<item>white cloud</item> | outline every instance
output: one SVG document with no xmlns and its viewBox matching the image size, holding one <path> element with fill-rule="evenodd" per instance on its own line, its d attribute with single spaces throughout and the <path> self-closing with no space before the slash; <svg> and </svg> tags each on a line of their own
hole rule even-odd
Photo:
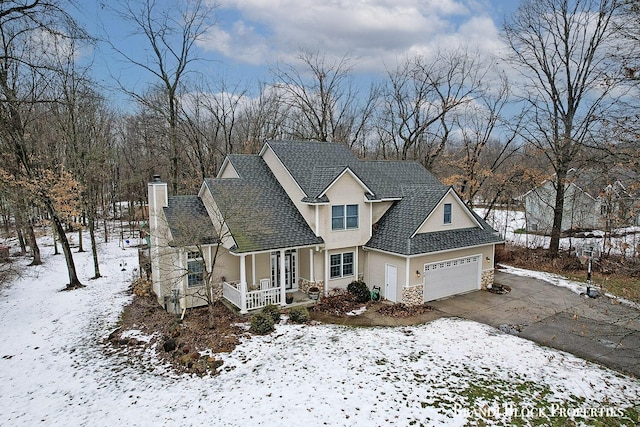
<svg viewBox="0 0 640 427">
<path fill-rule="evenodd" d="M 334 0 L 329 1 L 309 0 L 221 0 L 219 10 L 221 18 L 219 25 L 202 41 L 201 46 L 207 50 L 214 51 L 236 61 L 252 64 L 262 64 L 279 60 L 292 63 L 300 49 L 318 50 L 329 56 L 341 57 L 347 52 L 358 58 L 357 67 L 363 71 L 379 71 L 399 58 L 415 54 L 428 55 L 437 50 L 475 44 L 482 50 L 494 51 L 499 43 L 497 27 L 487 13 L 487 4 L 481 0 Z"/>
</svg>

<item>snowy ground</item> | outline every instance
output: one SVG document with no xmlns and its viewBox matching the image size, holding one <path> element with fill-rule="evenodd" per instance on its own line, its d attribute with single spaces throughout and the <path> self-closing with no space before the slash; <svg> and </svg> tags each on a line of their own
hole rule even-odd
<svg viewBox="0 0 640 427">
<path fill-rule="evenodd" d="M 138 358 L 104 351 L 103 340 L 115 326 L 121 309 L 130 299 L 126 292 L 136 261 L 136 249 L 120 249 L 117 242 L 101 245 L 102 272 L 105 277 L 91 282 L 92 269 L 90 253 L 74 254 L 86 288 L 70 292 L 60 292 L 67 280 L 62 255 L 53 257 L 51 247 L 43 246 L 44 266 L 26 268 L 27 273 L 0 292 L 0 425 L 64 424 L 69 425 L 350 425 L 445 425 L 533 423 L 537 417 L 563 426 L 567 414 L 586 425 L 593 424 L 584 412 L 607 419 L 609 423 L 624 424 L 630 406 L 640 401 L 640 383 L 636 380 L 567 354 L 543 347 L 474 322 L 448 319 L 414 327 L 384 328 L 349 328 L 330 325 L 279 325 L 272 335 L 247 339 L 230 354 L 223 355 L 224 363 L 219 376 L 202 378 L 175 374 L 157 363 L 151 353 Z M 134 330 L 129 334 L 144 338 Z"/>
<path fill-rule="evenodd" d="M 604 232 L 596 230 L 592 233 L 593 237 L 584 238 L 566 237 L 560 239 L 560 248 L 565 249 L 591 246 L 605 252 L 613 254 L 623 254 L 627 256 L 637 256 L 640 245 L 640 227 L 629 227 L 623 229 L 615 230 L 622 236 L 604 240 Z M 525 228 L 525 219 L 524 212 L 512 210 L 493 210 L 489 215 L 487 222 L 503 236 L 507 242 L 519 246 L 531 248 L 549 248 L 550 236 L 522 233 Z M 485 209 L 475 209 L 481 217 L 485 215 Z"/>
</svg>

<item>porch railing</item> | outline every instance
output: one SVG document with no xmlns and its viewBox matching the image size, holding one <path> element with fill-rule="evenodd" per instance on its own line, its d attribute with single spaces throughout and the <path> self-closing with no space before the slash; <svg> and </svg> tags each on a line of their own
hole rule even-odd
<svg viewBox="0 0 640 427">
<path fill-rule="evenodd" d="M 239 289 L 234 285 L 224 282 L 223 285 L 223 297 L 230 302 L 236 306 L 236 307 L 241 308 L 241 293 Z"/>
<path fill-rule="evenodd" d="M 281 289 L 278 287 L 267 288 L 267 289 L 246 292 L 246 310 L 251 310 L 258 309 L 270 304 L 280 305 L 281 301 Z M 243 310 L 242 303 L 241 292 L 238 288 L 239 285 L 233 285 L 225 282 L 223 285 L 223 297 L 240 309 Z"/>
<path fill-rule="evenodd" d="M 246 309 L 249 310 L 258 309 L 270 304 L 279 305 L 281 301 L 281 291 L 279 287 L 274 287 L 261 290 L 258 290 L 247 292 L 246 297 L 247 306 Z"/>
</svg>

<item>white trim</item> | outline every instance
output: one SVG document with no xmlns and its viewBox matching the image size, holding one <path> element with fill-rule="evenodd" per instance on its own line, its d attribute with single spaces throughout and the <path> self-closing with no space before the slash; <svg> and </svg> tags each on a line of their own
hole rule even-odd
<svg viewBox="0 0 640 427">
<path fill-rule="evenodd" d="M 314 282 L 315 281 L 314 276 L 315 276 L 314 271 L 314 249 L 310 247 L 309 251 L 310 263 L 309 268 L 310 266 L 309 280 L 310 282 Z"/>
<path fill-rule="evenodd" d="M 220 178 L 224 171 L 227 165 L 228 164 L 230 163 L 229 158 L 230 157 L 226 156 L 221 166 L 217 175 L 216 174 L 216 178 Z M 236 173 L 237 175 L 237 170 Z"/>
<path fill-rule="evenodd" d="M 413 255 L 406 255 L 392 252 L 370 247 L 364 246 L 363 249 L 391 255 L 402 258 L 416 258 L 420 257 L 451 252 L 455 251 L 479 248 L 487 246 L 493 246 L 495 249 L 495 245 L 499 244 L 504 243 L 504 239 L 503 241 L 492 243 L 481 244 L 479 245 L 467 246 L 439 251 L 421 253 Z"/>
<path fill-rule="evenodd" d="M 315 244 L 311 245 L 297 246 L 281 248 L 281 247 L 276 248 L 272 248 L 259 251 L 241 252 L 241 253 L 229 251 L 229 254 L 236 256 L 249 255 L 254 254 L 259 255 L 257 254 L 271 253 L 276 251 L 280 251 L 281 249 L 288 250 L 296 250 L 300 249 L 309 248 L 323 247 L 325 245 L 319 244 Z"/>
<path fill-rule="evenodd" d="M 319 237 L 320 235 L 320 226 L 319 221 L 320 223 L 319 207 L 317 204 L 315 207 L 315 233 L 316 237 Z"/>
</svg>

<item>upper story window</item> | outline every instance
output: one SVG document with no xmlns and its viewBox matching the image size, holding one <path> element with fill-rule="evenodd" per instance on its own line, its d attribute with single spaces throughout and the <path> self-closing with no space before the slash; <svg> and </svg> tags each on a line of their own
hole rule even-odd
<svg viewBox="0 0 640 427">
<path fill-rule="evenodd" d="M 359 214 L 358 205 L 336 205 L 332 207 L 332 230 L 357 229 L 359 226 Z"/>
<path fill-rule="evenodd" d="M 187 257 L 187 273 L 188 287 L 192 287 L 201 286 L 204 281 L 204 275 L 203 260 L 199 251 L 189 251 Z"/>
<path fill-rule="evenodd" d="M 445 203 L 444 206 L 444 213 L 443 220 L 444 224 L 451 224 L 452 222 L 452 204 L 450 203 Z"/>
</svg>

